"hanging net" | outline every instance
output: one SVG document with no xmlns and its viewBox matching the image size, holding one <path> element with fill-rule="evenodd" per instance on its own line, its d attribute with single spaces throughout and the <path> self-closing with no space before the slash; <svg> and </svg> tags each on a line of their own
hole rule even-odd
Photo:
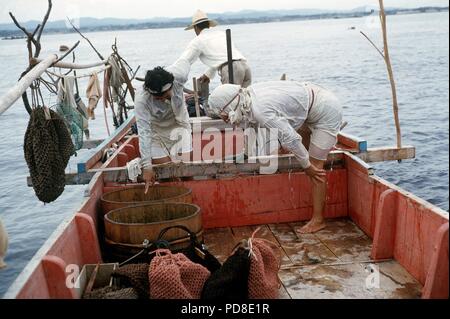
<svg viewBox="0 0 450 319">
<path fill-rule="evenodd" d="M 82 149 L 83 143 L 83 135 L 84 131 L 87 127 L 87 121 L 80 112 L 76 109 L 70 106 L 63 103 L 56 104 L 56 110 L 59 115 L 64 119 L 68 128 L 69 128 L 73 144 L 75 148 L 75 151 Z"/>
<path fill-rule="evenodd" d="M 29 170 L 34 190 L 37 196 L 42 202 L 47 203 L 53 202 L 61 195 L 64 190 L 65 184 L 65 169 L 70 158 L 75 152 L 69 131 L 64 121 L 56 112 L 49 109 L 51 120 L 47 120 L 44 109 L 41 107 L 33 110 L 30 119 L 25 135 L 24 144 L 24 154 Z"/>
</svg>

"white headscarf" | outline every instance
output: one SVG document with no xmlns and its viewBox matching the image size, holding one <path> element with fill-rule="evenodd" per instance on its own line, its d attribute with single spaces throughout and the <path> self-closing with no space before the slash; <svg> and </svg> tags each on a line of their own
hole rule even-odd
<svg viewBox="0 0 450 319">
<path fill-rule="evenodd" d="M 214 90 L 209 99 L 209 105 L 213 112 L 219 115 L 221 111 L 227 112 L 231 125 L 239 125 L 242 121 L 246 121 L 251 111 L 252 101 L 249 90 L 238 85 L 228 84 L 220 86 Z"/>
</svg>

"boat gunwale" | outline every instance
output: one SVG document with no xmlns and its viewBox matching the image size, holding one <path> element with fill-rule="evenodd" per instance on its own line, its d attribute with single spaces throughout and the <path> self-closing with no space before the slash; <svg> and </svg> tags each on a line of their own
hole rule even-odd
<svg viewBox="0 0 450 319">
<path fill-rule="evenodd" d="M 42 260 L 54 246 L 70 224 L 75 221 L 77 214 L 83 214 L 83 208 L 92 201 L 95 194 L 93 191 L 98 182 L 102 182 L 102 195 L 98 196 L 98 201 L 103 194 L 103 188 L 105 185 L 103 180 L 105 172 L 97 172 L 89 184 L 85 192 L 85 199 L 73 215 L 69 216 L 60 223 L 55 230 L 39 249 L 10 286 L 2 298 L 7 299 L 17 298 L 27 283 L 42 264 Z M 350 156 L 357 161 L 358 165 L 362 165 L 368 172 L 369 182 L 379 182 L 387 187 L 395 190 L 407 198 L 417 203 L 448 222 L 449 218 L 449 213 L 431 203 L 376 175 L 371 173 L 372 167 L 367 163 L 363 161 L 356 155 L 346 151 L 339 150 L 334 153 L 340 153 L 346 156 Z M 125 140 L 121 146 L 109 160 L 100 167 L 106 168 L 113 164 L 126 142 L 131 140 L 134 137 L 128 137 L 124 134 L 119 142 Z M 273 175 L 283 174 L 283 172 L 278 172 Z"/>
<path fill-rule="evenodd" d="M 405 197 L 414 201 L 422 207 L 430 210 L 434 213 L 443 218 L 449 221 L 450 213 L 422 198 L 421 198 L 414 194 L 386 180 L 379 176 L 375 175 L 371 175 L 370 178 L 384 185 L 390 189 L 394 190 L 405 196 Z"/>
</svg>

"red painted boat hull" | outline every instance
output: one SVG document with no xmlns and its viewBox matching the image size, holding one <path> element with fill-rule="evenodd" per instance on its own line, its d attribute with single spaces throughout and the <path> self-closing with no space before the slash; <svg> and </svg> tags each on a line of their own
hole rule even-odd
<svg viewBox="0 0 450 319">
<path fill-rule="evenodd" d="M 350 217 L 373 241 L 372 258 L 376 260 L 383 259 L 394 259 L 424 286 L 422 298 L 448 298 L 448 213 L 371 174 L 367 167 L 356 158 L 346 153 L 343 167 L 328 172 L 326 218 Z M 193 202 L 202 207 L 204 228 L 230 227 L 303 221 L 310 219 L 312 214 L 311 185 L 308 177 L 303 173 L 285 173 L 272 175 L 240 176 L 234 178 L 183 182 L 177 183 L 192 189 Z M 97 231 L 99 222 L 100 198 L 102 194 L 122 186 L 104 183 L 100 172 L 91 183 L 90 194 L 76 214 L 60 226 L 29 264 L 6 294 L 5 298 L 78 298 L 77 290 L 69 285 L 74 275 L 69 266 L 102 263 L 102 257 Z M 116 157 L 111 159 L 105 166 L 110 167 L 122 166 L 139 155 L 137 138 L 128 139 L 121 146 Z M 228 146 L 227 154 L 236 151 Z"/>
</svg>

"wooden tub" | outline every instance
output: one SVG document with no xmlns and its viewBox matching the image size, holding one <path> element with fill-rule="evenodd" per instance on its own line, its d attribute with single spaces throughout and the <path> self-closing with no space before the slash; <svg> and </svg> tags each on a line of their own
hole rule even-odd
<svg viewBox="0 0 450 319">
<path fill-rule="evenodd" d="M 123 208 L 112 211 L 105 215 L 105 240 L 109 257 L 119 261 L 123 261 L 132 256 L 140 252 L 143 248 L 144 241 L 156 242 L 162 230 L 168 227 L 179 226 L 185 226 L 201 240 L 203 231 L 201 210 L 199 206 L 191 204 L 179 203 L 160 203 L 158 204 L 149 204 Z M 163 239 L 170 243 L 172 248 L 176 249 L 186 247 L 190 241 L 188 233 L 181 229 L 176 228 L 170 230 L 164 235 Z"/>
<path fill-rule="evenodd" d="M 144 204 L 153 204 L 171 202 L 187 203 L 188 204 L 192 203 L 192 191 L 186 187 L 178 186 L 161 186 L 159 185 L 150 187 L 147 194 L 145 194 L 145 188 L 144 184 L 139 186 L 117 190 L 104 194 L 101 199 L 103 214 L 107 214 L 108 212 L 122 208 Z"/>
</svg>

